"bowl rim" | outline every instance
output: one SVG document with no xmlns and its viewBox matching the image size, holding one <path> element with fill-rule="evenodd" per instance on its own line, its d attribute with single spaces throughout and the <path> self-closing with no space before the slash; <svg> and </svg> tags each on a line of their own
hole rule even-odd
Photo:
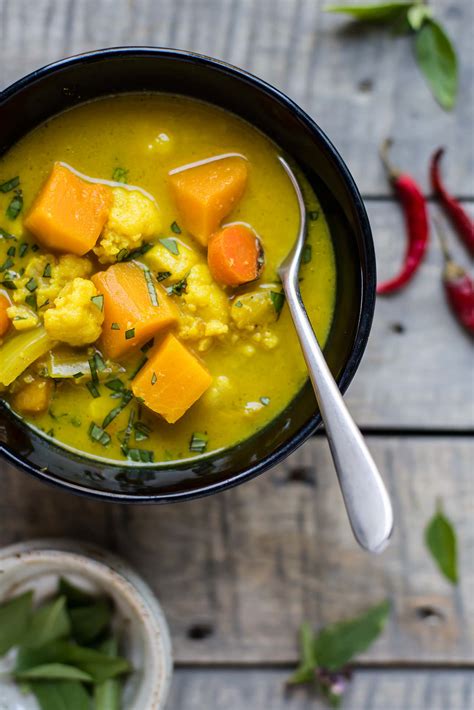
<svg viewBox="0 0 474 710">
<path fill-rule="evenodd" d="M 267 95 L 296 116 L 318 140 L 323 150 L 335 165 L 347 190 L 362 237 L 361 244 L 365 265 L 364 274 L 361 280 L 361 297 L 358 322 L 351 353 L 337 381 L 340 392 L 344 394 L 353 378 L 366 348 L 374 316 L 376 293 L 376 265 L 375 250 L 368 215 L 361 195 L 353 177 L 343 159 L 330 139 L 311 116 L 282 91 L 266 81 L 247 71 L 222 60 L 188 50 L 154 46 L 116 46 L 76 54 L 47 64 L 25 75 L 0 92 L 0 107 L 18 92 L 46 76 L 68 67 L 84 63 L 91 64 L 102 60 L 123 57 L 163 58 L 205 65 L 253 86 Z M 63 479 L 37 467 L 9 448 L 7 444 L 0 440 L 0 454 L 15 466 L 47 483 L 76 494 L 109 502 L 134 503 L 138 504 L 175 502 L 189 500 L 214 494 L 250 480 L 279 463 L 293 452 L 316 431 L 322 421 L 320 413 L 315 411 L 296 433 L 285 442 L 252 465 L 221 481 L 204 483 L 190 490 L 151 494 L 131 494 L 108 491 L 101 491 Z"/>
</svg>

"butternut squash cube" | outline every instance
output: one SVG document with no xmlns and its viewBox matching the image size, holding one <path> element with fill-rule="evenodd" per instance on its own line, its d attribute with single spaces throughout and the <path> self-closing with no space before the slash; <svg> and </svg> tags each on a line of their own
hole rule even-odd
<svg viewBox="0 0 474 710">
<path fill-rule="evenodd" d="M 169 175 L 171 189 L 183 223 L 186 228 L 202 245 L 206 246 L 210 235 L 218 229 L 222 220 L 229 215 L 243 195 L 247 183 L 248 171 L 247 162 L 244 158 L 237 156 L 231 156 L 174 172 Z"/>
<path fill-rule="evenodd" d="M 111 190 L 108 186 L 86 182 L 60 163 L 55 163 L 49 176 L 37 196 L 24 221 L 24 225 L 41 243 L 45 248 L 60 252 L 70 253 L 82 256 L 94 247 L 106 222 L 111 205 L 112 197 Z"/>
<path fill-rule="evenodd" d="M 178 320 L 178 309 L 165 290 L 154 278 L 150 272 L 141 268 L 133 262 L 126 262 L 113 264 L 106 271 L 98 272 L 91 277 L 98 291 L 103 297 L 104 320 L 101 341 L 103 350 L 106 356 L 112 359 L 117 359 L 140 346 L 160 331 L 175 324 Z"/>
<path fill-rule="evenodd" d="M 132 390 L 135 396 L 143 399 L 147 407 L 156 413 L 160 414 L 168 423 L 173 423 L 182 417 L 185 413 L 202 395 L 212 383 L 212 377 L 201 363 L 173 334 L 168 334 L 165 339 L 151 350 L 148 354 L 149 360 L 132 381 Z"/>
</svg>

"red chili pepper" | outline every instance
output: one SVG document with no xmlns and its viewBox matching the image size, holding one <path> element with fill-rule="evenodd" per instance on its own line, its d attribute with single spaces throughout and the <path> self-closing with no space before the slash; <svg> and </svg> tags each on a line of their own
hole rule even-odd
<svg viewBox="0 0 474 710">
<path fill-rule="evenodd" d="M 445 235 L 438 221 L 435 220 L 437 231 L 444 257 L 445 264 L 443 272 L 443 283 L 447 300 L 451 308 L 459 323 L 474 337 L 474 281 L 463 268 L 453 260 L 449 251 Z"/>
<path fill-rule="evenodd" d="M 429 240 L 429 224 L 425 197 L 415 180 L 409 175 L 395 170 L 388 161 L 387 153 L 392 141 L 388 138 L 382 146 L 380 151 L 382 160 L 404 210 L 408 242 L 403 265 L 398 274 L 390 280 L 378 285 L 377 294 L 388 294 L 398 290 L 410 281 L 422 262 Z"/>
<path fill-rule="evenodd" d="M 474 222 L 457 199 L 452 196 L 446 189 L 442 181 L 440 171 L 440 162 L 444 152 L 444 148 L 439 148 L 432 156 L 430 167 L 430 176 L 433 189 L 451 220 L 462 240 L 472 256 L 474 256 Z"/>
</svg>

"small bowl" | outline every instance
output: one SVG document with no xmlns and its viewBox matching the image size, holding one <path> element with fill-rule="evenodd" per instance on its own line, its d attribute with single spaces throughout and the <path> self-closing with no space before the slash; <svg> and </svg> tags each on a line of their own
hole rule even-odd
<svg viewBox="0 0 474 710">
<path fill-rule="evenodd" d="M 7 88 L 0 97 L 0 155 L 26 133 L 52 116 L 83 102 L 108 95 L 141 91 L 178 93 L 213 103 L 245 119 L 275 141 L 286 155 L 296 162 L 314 188 L 322 205 L 333 239 L 337 272 L 337 294 L 335 314 L 324 354 L 342 392 L 346 390 L 358 367 L 366 345 L 374 313 L 376 275 L 374 250 L 369 223 L 362 199 L 344 162 L 328 138 L 314 121 L 284 94 L 251 74 L 209 57 L 172 49 L 125 47 L 97 51 L 63 60 L 36 71 Z M 200 456 L 188 461 L 147 464 L 105 462 L 72 452 L 53 443 L 32 430 L 4 404 L 0 404 L 0 453 L 19 468 L 66 490 L 116 502 L 163 502 L 188 499 L 222 490 L 252 478 L 285 458 L 316 430 L 322 422 L 309 380 L 283 412 L 265 427 L 230 449 Z"/>
<path fill-rule="evenodd" d="M 106 551 L 93 546 L 66 540 L 35 540 L 11 546 L 0 550 L 0 604 L 15 595 L 33 590 L 35 602 L 41 601 L 56 591 L 59 577 L 64 577 L 88 591 L 105 594 L 113 599 L 116 611 L 114 622 L 121 637 L 121 652 L 130 662 L 134 670 L 126 679 L 122 696 L 124 710 L 162 710 L 165 706 L 169 692 L 172 673 L 172 655 L 169 631 L 162 609 L 147 584 L 123 561 Z M 0 685 L 0 696 L 12 694 L 9 709 L 15 701 L 18 709 L 28 708 L 27 701 L 13 699 L 16 688 L 5 683 L 3 690 Z"/>
</svg>

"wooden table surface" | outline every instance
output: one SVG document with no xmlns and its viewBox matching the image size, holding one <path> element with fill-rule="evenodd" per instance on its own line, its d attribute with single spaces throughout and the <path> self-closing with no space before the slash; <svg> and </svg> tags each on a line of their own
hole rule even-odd
<svg viewBox="0 0 474 710">
<path fill-rule="evenodd" d="M 393 601 L 393 612 L 385 633 L 360 659 L 344 707 L 354 710 L 467 710 L 474 707 L 473 653 L 474 623 L 474 440 L 473 347 L 448 314 L 440 285 L 441 254 L 435 242 L 415 282 L 399 296 L 378 301 L 373 332 L 363 364 L 346 398 L 354 415 L 368 436 L 368 442 L 388 484 L 395 509 L 396 527 L 390 548 L 380 557 L 370 557 L 358 550 L 350 533 L 324 438 L 316 435 L 283 464 L 249 484 L 205 500 L 159 508 L 113 506 L 76 498 L 45 486 L 2 463 L 0 467 L 0 545 L 40 536 L 70 537 L 98 543 L 125 556 L 145 576 L 161 600 L 171 627 L 177 668 L 169 710 L 306 710 L 323 706 L 303 689 L 287 695 L 282 684 L 297 660 L 296 629 L 303 619 L 318 626 L 350 616 L 387 597 Z M 388 134 L 396 139 L 394 159 L 418 178 L 427 191 L 427 162 L 432 149 L 443 143 L 449 147 L 444 166 L 447 182 L 474 214 L 472 0 L 434 0 L 433 7 L 455 39 L 461 55 L 460 98 L 455 112 L 445 113 L 434 103 L 415 67 L 409 39 L 370 29 L 359 29 L 322 11 L 323 0 L 0 0 L 0 88 L 40 65 L 76 52 L 126 44 L 173 46 L 207 53 L 244 67 L 286 91 L 310 113 L 335 142 L 358 182 L 371 218 L 381 278 L 389 275 L 404 249 L 403 219 L 377 158 L 377 145 Z M 423 528 L 434 509 L 436 497 L 440 497 L 459 534 L 461 581 L 456 589 L 443 580 L 423 547 Z M 462 248 L 454 251 L 466 263 Z"/>
</svg>

